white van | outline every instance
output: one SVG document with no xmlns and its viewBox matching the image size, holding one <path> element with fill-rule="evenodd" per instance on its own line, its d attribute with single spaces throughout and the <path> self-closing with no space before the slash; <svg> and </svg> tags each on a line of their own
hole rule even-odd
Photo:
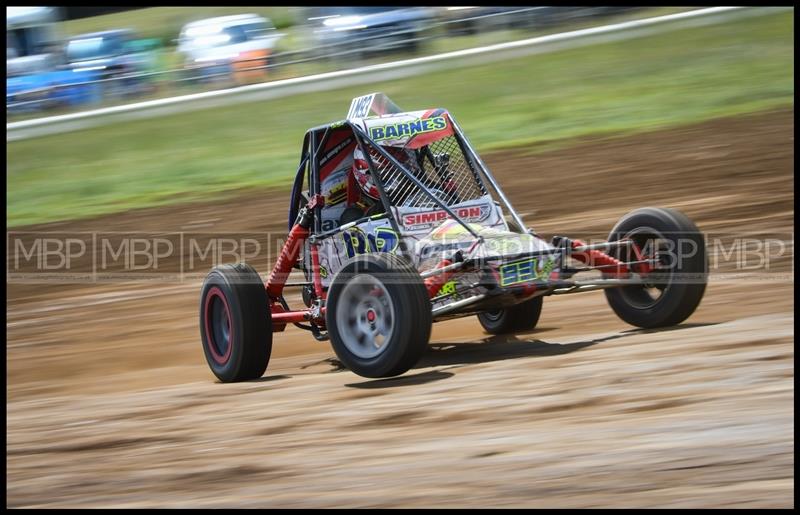
<svg viewBox="0 0 800 515">
<path fill-rule="evenodd" d="M 202 65 L 206 63 L 222 64 L 232 62 L 242 55 L 254 51 L 273 51 L 278 41 L 284 34 L 278 32 L 268 18 L 253 14 L 244 14 L 211 18 L 189 23 L 183 27 L 178 42 L 178 51 L 183 54 L 187 65 Z"/>
</svg>

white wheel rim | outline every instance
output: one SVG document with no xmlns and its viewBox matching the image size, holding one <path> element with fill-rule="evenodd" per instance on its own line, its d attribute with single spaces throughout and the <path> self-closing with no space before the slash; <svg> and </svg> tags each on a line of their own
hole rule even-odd
<svg viewBox="0 0 800 515">
<path fill-rule="evenodd" d="M 359 358 L 364 359 L 374 358 L 385 350 L 393 334 L 396 316 L 392 300 L 384 284 L 374 276 L 367 274 L 359 274 L 345 285 L 336 308 L 336 323 L 341 339 L 347 350 Z"/>
</svg>

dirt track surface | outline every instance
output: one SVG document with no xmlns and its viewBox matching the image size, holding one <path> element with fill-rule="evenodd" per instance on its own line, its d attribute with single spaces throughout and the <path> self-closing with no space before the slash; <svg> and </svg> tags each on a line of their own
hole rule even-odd
<svg viewBox="0 0 800 515">
<path fill-rule="evenodd" d="M 435 325 L 428 355 L 403 377 L 371 381 L 337 368 L 330 347 L 294 327 L 276 335 L 271 364 L 262 380 L 230 385 L 217 384 L 202 356 L 197 325 L 198 283 L 48 285 L 8 284 L 7 507 L 412 507 L 505 506 L 528 507 L 794 507 L 794 313 L 792 268 L 794 131 L 793 110 L 711 121 L 700 125 L 615 139 L 588 141 L 572 148 L 534 155 L 496 153 L 484 157 L 515 205 L 540 234 L 582 237 L 604 236 L 619 217 L 637 206 L 658 205 L 683 210 L 705 231 L 729 243 L 738 233 L 781 239 L 790 252 L 771 261 L 770 274 L 736 280 L 732 262 L 717 268 L 699 310 L 682 326 L 659 331 L 635 330 L 615 318 L 600 292 L 546 299 L 538 329 L 509 337 L 487 337 L 473 317 Z M 198 227 L 208 231 L 285 231 L 285 193 L 257 193 L 222 202 L 137 211 L 106 218 L 27 228 L 60 231 L 175 231 Z M 266 274 L 269 263 L 255 263 Z"/>
</svg>

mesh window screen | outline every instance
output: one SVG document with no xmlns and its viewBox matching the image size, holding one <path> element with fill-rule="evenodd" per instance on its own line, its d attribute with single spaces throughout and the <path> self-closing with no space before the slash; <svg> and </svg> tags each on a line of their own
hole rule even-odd
<svg viewBox="0 0 800 515">
<path fill-rule="evenodd" d="M 411 149 L 396 147 L 380 147 L 403 165 L 443 203 L 449 207 L 463 202 L 480 198 L 488 192 L 474 169 L 471 167 L 454 136 L 448 136 L 418 149 Z M 372 144 L 367 143 L 370 156 L 386 192 L 393 205 L 400 207 L 435 207 L 435 203 L 399 169 L 395 165 L 378 153 Z"/>
</svg>

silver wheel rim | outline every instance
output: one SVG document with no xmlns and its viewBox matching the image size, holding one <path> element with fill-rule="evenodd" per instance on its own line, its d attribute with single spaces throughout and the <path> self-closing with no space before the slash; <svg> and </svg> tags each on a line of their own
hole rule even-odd
<svg viewBox="0 0 800 515">
<path fill-rule="evenodd" d="M 627 302 L 637 309 L 647 309 L 651 308 L 657 304 L 664 298 L 672 283 L 671 278 L 668 283 L 664 284 L 659 283 L 657 284 L 648 278 L 644 278 L 643 284 L 639 286 L 624 287 L 620 289 L 623 296 L 626 297 Z M 661 249 L 663 245 L 667 240 L 660 232 L 649 227 L 640 227 L 626 234 L 624 238 L 634 239 L 638 236 L 644 234 L 650 244 L 657 249 Z M 659 270 L 661 267 L 656 266 L 654 270 Z M 671 277 L 672 272 L 670 269 L 669 273 Z M 635 256 L 629 256 L 632 260 Z"/>
<path fill-rule="evenodd" d="M 336 310 L 337 329 L 347 350 L 359 358 L 364 359 L 373 358 L 383 352 L 392 336 L 394 330 L 395 312 L 393 303 L 388 291 L 382 282 L 370 274 L 359 274 L 344 286 Z"/>
</svg>

